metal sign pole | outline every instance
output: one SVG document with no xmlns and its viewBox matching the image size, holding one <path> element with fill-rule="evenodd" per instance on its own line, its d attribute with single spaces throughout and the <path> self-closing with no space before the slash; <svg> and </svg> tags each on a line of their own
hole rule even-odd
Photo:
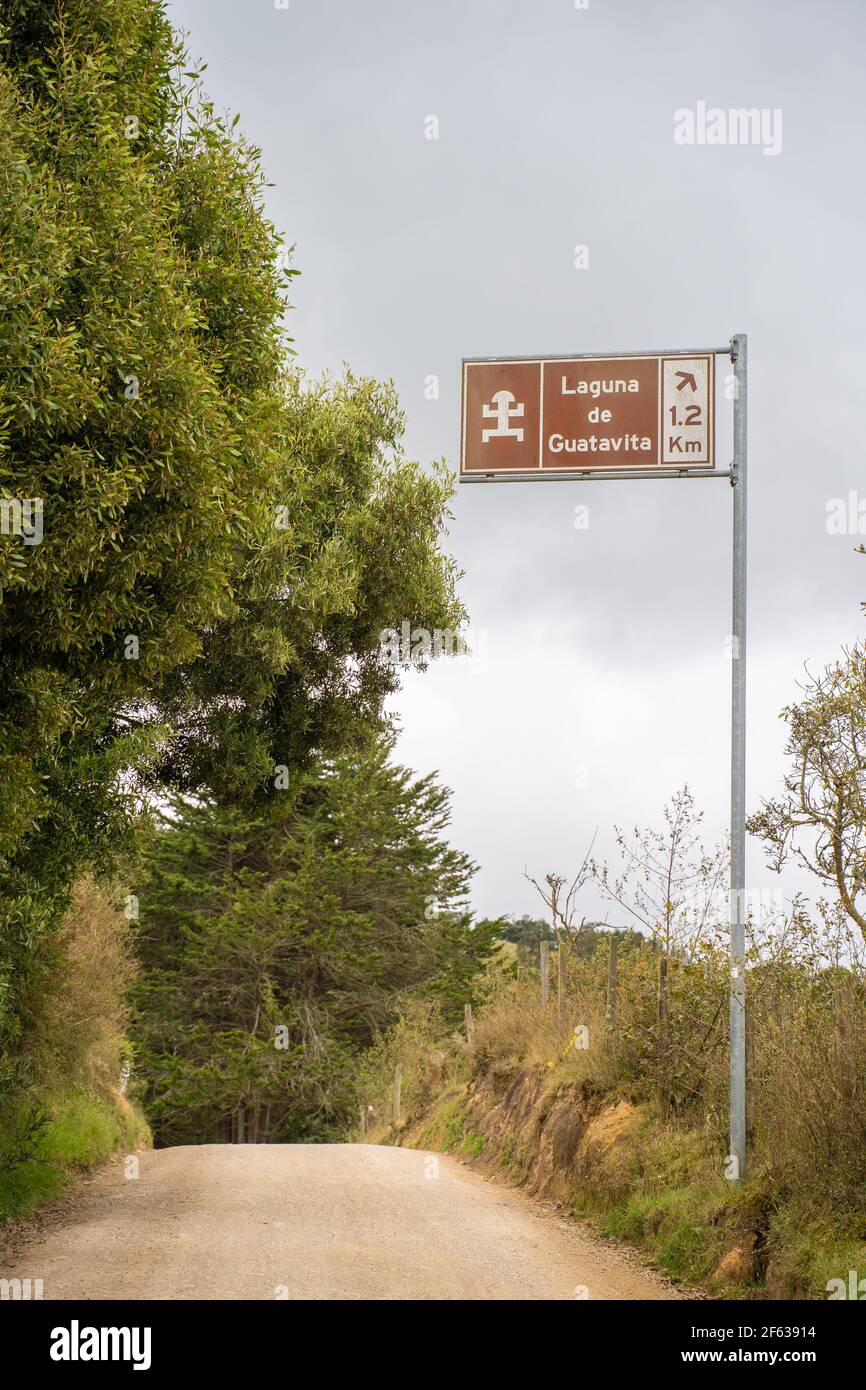
<svg viewBox="0 0 866 1390">
<path fill-rule="evenodd" d="M 664 352 L 561 356 L 463 358 L 460 483 L 518 482 L 546 479 L 568 480 L 706 477 L 729 478 L 733 491 L 731 834 L 729 914 L 730 949 L 730 1146 L 725 1175 L 735 1184 L 744 1176 L 746 1165 L 745 805 L 747 528 L 746 519 L 747 419 L 747 335 L 737 333 L 726 348 Z M 730 471 L 714 468 L 714 360 L 728 355 L 734 366 L 734 456 Z M 577 459 L 595 451 L 630 467 L 606 468 L 596 459 Z M 576 425 L 575 402 L 580 400 L 585 419 Z M 614 366 L 624 379 L 602 376 Z M 656 359 L 656 376 L 647 362 Z M 606 399 L 623 394 L 623 402 Z"/>
<path fill-rule="evenodd" d="M 731 483 L 733 491 L 732 694 L 730 912 L 730 1149 L 728 1176 L 735 1183 L 744 1176 L 746 1166 L 745 889 L 746 619 L 747 587 L 747 335 L 738 333 L 732 340 L 731 355 L 734 366 L 734 457 Z"/>
</svg>

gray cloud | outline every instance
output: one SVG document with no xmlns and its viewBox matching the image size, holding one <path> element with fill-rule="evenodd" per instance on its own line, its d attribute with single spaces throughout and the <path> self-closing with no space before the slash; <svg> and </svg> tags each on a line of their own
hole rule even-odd
<svg viewBox="0 0 866 1390">
<path fill-rule="evenodd" d="M 861 97 L 866 12 L 855 2 L 704 5 L 595 0 L 582 12 L 564 0 L 417 1 L 293 0 L 287 13 L 265 0 L 175 0 L 170 12 L 209 64 L 208 89 L 263 149 L 271 216 L 298 249 L 293 329 L 302 362 L 313 371 L 341 366 L 396 379 L 408 417 L 407 446 L 419 458 L 457 458 L 460 356 L 718 346 L 739 330 L 750 336 L 750 805 L 774 790 L 783 766 L 778 708 L 793 695 L 804 658 L 819 665 L 864 631 L 858 602 L 866 595 L 866 561 L 852 553 L 860 537 L 829 535 L 827 500 L 866 488 L 861 415 L 866 364 L 861 246 L 866 194 L 856 171 L 866 132 Z M 438 767 L 455 791 L 455 838 L 481 862 L 476 902 L 482 912 L 529 910 L 534 902 L 520 871 L 568 870 L 594 827 L 655 817 L 663 800 L 688 776 L 716 834 L 726 825 L 729 668 L 723 650 L 730 623 L 730 488 L 718 481 L 478 485 L 459 489 L 451 538 L 474 626 L 488 632 L 487 674 L 444 663 L 407 687 L 395 706 L 403 721 L 402 755 L 421 770 Z M 680 146 L 673 140 L 674 112 L 698 103 L 782 110 L 782 149 L 771 158 L 754 146 Z M 575 791 L 573 764 L 591 766 L 590 789 Z M 589 245 L 590 269 L 572 267 L 577 243 Z M 572 525 L 578 502 L 591 508 L 587 532 Z M 441 378 L 440 399 L 423 397 L 427 374 Z M 763 876 L 761 850 L 750 847 L 750 876 Z M 439 140 L 425 140 L 425 117 L 439 117 Z M 719 463 L 726 463 L 729 434 L 720 426 Z"/>
</svg>

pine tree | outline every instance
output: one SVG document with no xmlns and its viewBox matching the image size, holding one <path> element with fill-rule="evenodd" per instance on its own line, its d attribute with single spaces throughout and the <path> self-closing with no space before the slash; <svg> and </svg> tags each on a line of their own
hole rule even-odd
<svg viewBox="0 0 866 1390">
<path fill-rule="evenodd" d="M 495 947 L 495 927 L 472 929 L 465 900 L 473 865 L 443 839 L 449 817 L 449 794 L 431 777 L 417 778 L 389 761 L 387 741 L 359 760 L 344 757 L 317 766 L 302 779 L 293 805 L 256 819 L 210 802 L 194 805 L 176 803 L 151 852 L 149 876 L 141 891 L 140 947 L 143 969 L 135 1031 L 151 1117 L 160 1143 L 221 1140 L 294 1141 L 327 1137 L 353 1112 L 353 1079 L 358 1057 L 378 1032 L 393 1022 L 407 994 L 436 999 L 452 1022 L 461 1018 L 478 972 Z"/>
</svg>

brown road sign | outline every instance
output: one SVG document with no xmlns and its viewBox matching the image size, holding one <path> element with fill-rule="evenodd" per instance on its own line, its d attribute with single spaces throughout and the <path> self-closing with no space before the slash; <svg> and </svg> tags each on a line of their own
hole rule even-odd
<svg viewBox="0 0 866 1390">
<path fill-rule="evenodd" d="M 460 477 L 522 474 L 531 477 L 566 471 L 583 472 L 712 469 L 714 465 L 714 354 L 637 354 L 633 356 L 513 359 L 465 359 L 463 365 Z"/>
</svg>

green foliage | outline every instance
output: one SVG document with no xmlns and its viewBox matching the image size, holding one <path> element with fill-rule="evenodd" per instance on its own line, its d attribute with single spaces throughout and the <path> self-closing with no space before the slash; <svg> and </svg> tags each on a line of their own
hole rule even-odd
<svg viewBox="0 0 866 1390">
<path fill-rule="evenodd" d="M 284 1141 L 316 1139 L 332 1134 L 355 1110 L 358 1061 L 377 1033 L 389 1027 L 408 994 L 435 1004 L 442 1019 L 456 1021 L 472 994 L 473 978 L 495 946 L 491 930 L 472 930 L 463 904 L 473 865 L 442 839 L 448 822 L 448 793 L 431 778 L 417 778 L 389 761 L 387 740 L 358 758 L 345 756 L 317 765 L 298 782 L 294 798 L 285 793 L 259 818 L 209 802 L 175 805 L 150 854 L 148 878 L 141 887 L 140 950 L 145 974 L 136 994 L 138 1015 L 133 1032 L 148 1085 L 146 1101 L 160 1143 L 245 1139 Z"/>
<path fill-rule="evenodd" d="M 500 933 L 502 940 L 515 944 L 518 962 L 524 966 L 534 967 L 538 964 L 539 952 L 539 944 L 545 940 L 555 947 L 556 943 L 556 936 L 549 924 L 539 919 L 534 919 L 525 914 L 514 921 L 508 921 L 501 924 Z"/>
<path fill-rule="evenodd" d="M 398 677 L 380 650 L 379 631 L 402 622 L 452 629 L 461 621 L 452 565 L 438 549 L 451 485 L 442 471 L 424 472 L 399 451 L 402 421 L 392 389 L 352 378 L 310 386 L 291 366 L 284 326 L 289 270 L 283 244 L 263 211 L 260 156 L 207 101 L 158 0 L 0 0 L 0 503 L 5 507 L 0 562 L 0 1088 L 21 1094 L 34 1079 L 27 1048 L 37 999 L 56 964 L 52 942 L 75 880 L 91 867 L 107 874 L 136 851 L 142 795 L 165 788 L 264 802 L 272 795 L 275 764 L 301 770 L 312 758 L 359 745 L 380 722 L 382 701 Z M 7 521 L 28 498 L 41 502 L 43 538 L 32 545 Z"/>
<path fill-rule="evenodd" d="M 36 1153 L 39 1160 L 68 1168 L 89 1168 L 98 1164 L 121 1146 L 136 1148 L 147 1136 L 147 1129 L 133 1108 L 120 1106 L 87 1094 L 74 1094 L 58 1101 L 41 1137 Z"/>
<path fill-rule="evenodd" d="M 422 1055 L 438 1050 L 438 1078 L 425 1112 L 412 1112 L 411 1141 L 472 1152 L 476 1135 L 485 1136 L 484 1159 L 535 1186 L 559 1183 L 577 1212 L 595 1215 L 608 1233 L 644 1246 L 672 1276 L 734 1297 L 765 1289 L 771 1297 L 826 1297 L 827 1282 L 862 1267 L 866 1181 L 863 1117 L 866 1107 L 866 978 L 848 905 L 821 905 L 821 922 L 814 921 L 798 897 L 769 914 L 758 903 L 747 921 L 749 1168 L 739 1189 L 731 1189 L 725 1174 L 728 1133 L 730 965 L 724 942 L 723 904 L 716 892 L 722 853 L 704 853 L 690 797 L 676 797 L 662 836 L 640 831 L 622 845 L 626 870 L 616 875 L 596 871 L 613 896 L 646 926 L 647 936 L 617 933 L 616 972 L 609 970 L 610 934 L 599 932 L 593 949 L 580 956 L 573 948 L 580 939 L 561 929 L 563 1008 L 558 1008 L 559 971 L 546 1009 L 541 1009 L 538 973 L 493 961 L 481 989 L 471 1045 L 444 1033 L 419 1039 Z M 534 953 L 546 924 L 525 919 L 507 930 L 530 939 Z M 840 707 L 831 699 L 823 712 L 835 722 Z M 617 1115 L 641 1119 L 617 1129 Z M 839 789 L 853 797 L 850 778 Z"/>
<path fill-rule="evenodd" d="M 537 968 L 539 960 L 539 944 L 545 940 L 549 941 L 553 960 L 561 937 L 547 922 L 524 914 L 515 920 L 503 922 L 500 927 L 501 939 L 516 944 L 518 962 L 524 967 Z M 568 954 L 571 959 L 585 959 L 600 949 L 608 949 L 611 938 L 615 938 L 620 944 L 631 943 L 639 944 L 644 938 L 634 931 L 623 928 L 610 928 L 604 923 L 583 923 L 569 935 L 564 935 Z"/>
<path fill-rule="evenodd" d="M 0 1091 L 0 1218 L 25 1214 L 62 1189 L 70 1173 L 96 1165 L 121 1147 L 127 1152 L 148 1140 L 147 1127 L 133 1102 L 117 1093 L 122 1058 L 131 1059 L 123 1034 L 126 1022 L 125 993 L 134 970 L 127 921 L 112 898 L 88 881 L 75 886 L 68 912 L 51 938 L 50 969 L 44 969 L 39 995 L 32 1000 L 17 1059 L 26 1069 L 27 1089 L 10 1084 Z"/>
<path fill-rule="evenodd" d="M 42 1114 L 37 1133 L 28 1135 L 24 1151 L 14 1150 L 15 1129 L 0 1135 L 0 1222 L 8 1218 L 25 1216 L 47 1200 L 59 1194 L 73 1175 L 100 1164 L 117 1152 L 128 1153 L 149 1142 L 149 1132 L 146 1124 L 136 1109 L 115 1097 L 101 1096 L 89 1091 L 72 1091 L 61 1097 L 45 1097 L 48 1112 Z"/>
<path fill-rule="evenodd" d="M 19 1014 L 19 1039 L 16 1049 L 7 1053 L 2 1062 L 5 1083 L 0 1089 L 0 1149 L 4 1148 L 3 1136 L 18 1135 L 11 1147 L 27 1153 L 38 1130 L 44 1094 L 59 1095 L 72 1087 L 107 1095 L 116 1086 L 123 1049 L 123 1032 L 126 1021 L 125 992 L 134 971 L 127 922 L 111 897 L 86 880 L 76 886 L 71 895 L 69 908 L 59 927 L 52 932 L 39 965 L 39 988 L 27 1002 L 27 1009 Z M 24 1100 L 21 1092 L 36 1088 L 32 1099 Z"/>
<path fill-rule="evenodd" d="M 610 1166 L 595 1160 L 574 1179 L 575 1210 L 598 1218 L 605 1233 L 645 1247 L 664 1271 L 687 1283 L 707 1282 L 727 1249 L 738 1241 L 757 1252 L 747 1286 L 767 1284 L 774 1296 L 825 1297 L 826 1282 L 861 1267 L 866 1176 L 862 1117 L 866 1108 L 866 1056 L 858 1042 L 866 1031 L 866 987 L 854 970 L 824 963 L 833 943 L 817 943 L 813 929 L 796 914 L 765 952 L 749 951 L 750 1170 L 738 1197 L 725 1180 L 728 1067 L 727 1037 L 728 963 L 723 953 L 707 948 L 692 960 L 675 953 L 668 958 L 667 1016 L 662 1024 L 658 1010 L 658 947 L 627 945 L 620 951 L 616 1024 L 608 1016 L 607 959 L 600 949 L 580 962 L 568 961 L 564 1023 L 559 1023 L 555 998 L 541 1014 L 537 976 L 516 980 L 501 970 L 499 987 L 485 987 L 471 1050 L 442 1034 L 422 1039 L 424 1055 L 441 1048 L 440 1074 L 447 1080 L 434 1090 L 426 1112 L 412 1113 L 419 1145 L 472 1151 L 475 1134 L 486 1135 L 485 1159 L 505 1167 L 513 1180 L 527 1181 L 550 1142 L 544 1127 L 563 1090 L 576 1086 L 589 1102 L 637 1103 L 642 1120 L 639 1133 L 621 1141 Z M 535 1115 L 516 1109 L 514 1130 L 503 1124 L 503 1096 L 515 1094 L 522 1080 L 537 1099 Z M 467 1118 L 465 1085 L 458 1098 L 447 1088 L 456 1076 L 466 1077 L 467 1058 L 471 1063 L 471 1111 Z M 587 1048 L 566 1046 L 576 1021 L 587 1026 Z M 567 1172 L 569 1153 L 561 1152 L 560 1167 Z"/>
<path fill-rule="evenodd" d="M 816 677 L 810 678 L 802 701 L 781 711 L 788 730 L 787 754 L 791 760 L 782 795 L 764 803 L 762 809 L 748 820 L 748 830 L 764 840 L 771 865 L 777 872 L 791 855 L 824 885 L 835 889 L 842 909 L 861 936 L 860 950 L 866 942 L 866 717 L 866 648 L 860 643 Z"/>
<path fill-rule="evenodd" d="M 227 801 L 271 796 L 274 766 L 302 770 L 314 753 L 320 756 L 362 745 L 381 723 L 382 701 L 396 689 L 398 675 L 380 640 L 382 632 L 407 620 L 414 626 L 456 630 L 464 615 L 454 596 L 455 570 L 438 548 L 451 487 L 441 469 L 426 473 L 399 453 L 403 420 L 392 388 L 352 377 L 311 386 L 298 374 L 285 377 L 279 444 L 264 511 L 238 544 L 233 606 L 202 633 L 198 660 L 179 665 L 157 692 L 161 716 L 175 731 L 156 773 L 181 791 L 205 787 Z"/>
<path fill-rule="evenodd" d="M 465 1134 L 460 1145 L 460 1152 L 470 1157 L 479 1157 L 482 1153 L 485 1147 L 487 1141 L 485 1136 L 469 1129 Z"/>
<path fill-rule="evenodd" d="M 196 655 L 201 630 L 225 605 L 244 494 L 254 489 L 259 451 L 270 449 L 279 394 L 278 327 L 282 309 L 275 239 L 257 209 L 255 160 L 205 113 L 184 121 L 176 71 L 180 53 L 160 5 L 147 0 L 77 0 L 76 4 L 7 0 L 0 7 L 0 470 L 0 491 L 16 499 L 41 499 L 45 538 L 31 546 L 11 532 L 0 537 L 0 644 L 0 755 L 2 910 L 0 1048 L 15 1068 L 31 1000 L 50 966 L 50 940 L 75 875 L 88 863 L 105 865 L 130 847 L 135 805 L 122 781 L 127 768 L 144 765 L 157 746 L 157 710 L 136 719 L 133 709 L 179 661 Z M 244 331 L 246 362 L 228 361 L 221 305 L 225 295 L 206 280 L 210 265 L 232 278 L 237 299 L 254 307 Z M 214 171 L 214 195 L 204 215 L 189 172 L 205 163 Z M 130 635 L 139 643 L 138 659 L 128 659 Z"/>
<path fill-rule="evenodd" d="M 465 1093 L 462 1092 L 456 1096 L 445 1099 L 437 1105 L 432 1123 L 421 1137 L 421 1147 L 438 1147 L 446 1152 L 454 1150 L 462 1143 L 466 1128 L 465 1101 Z"/>
<path fill-rule="evenodd" d="M 366 1115 L 362 1127 L 352 1115 L 351 1135 L 372 1142 L 387 1142 L 426 1113 L 445 1081 L 443 1040 L 449 1029 L 439 1003 L 421 997 L 403 1000 L 399 1017 L 386 1029 L 378 1033 L 360 1057 L 355 1074 L 355 1090 Z M 469 1066 L 462 1067 L 448 1044 L 448 1082 L 452 1084 L 462 1070 L 468 1078 Z M 399 1065 L 401 1076 L 401 1111 L 399 1125 L 394 1114 L 395 1071 Z M 452 1148 L 451 1129 L 446 1136 L 439 1127 L 436 1147 Z M 463 1100 L 454 1102 L 454 1112 L 459 1110 Z M 484 931 L 480 923 L 476 931 Z"/>
</svg>

